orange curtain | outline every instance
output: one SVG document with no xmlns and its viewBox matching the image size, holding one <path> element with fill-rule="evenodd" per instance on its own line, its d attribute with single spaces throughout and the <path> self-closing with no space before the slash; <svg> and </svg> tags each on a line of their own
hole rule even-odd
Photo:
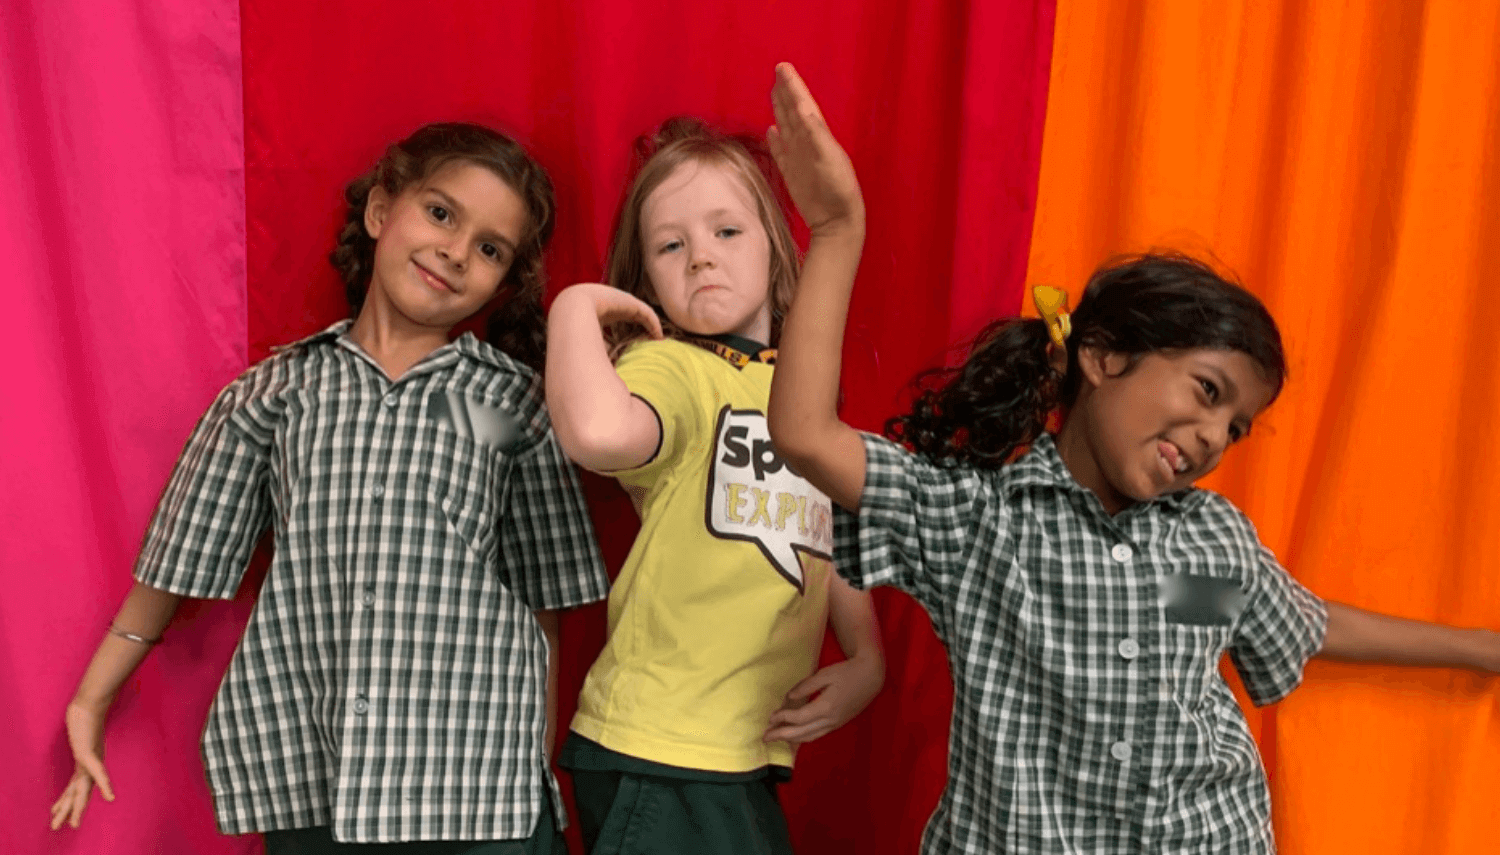
<svg viewBox="0 0 1500 855">
<path fill-rule="evenodd" d="M 1500 370 L 1494 344 L 1500 324 L 1496 269 L 1500 269 L 1500 2 L 1447 0 L 1387 2 L 1059 2 L 1029 281 L 1059 284 L 1078 294 L 1092 266 L 1116 253 L 1166 246 L 1211 255 L 1265 299 L 1280 321 L 1293 372 L 1286 392 L 1207 486 L 1227 493 L 1257 521 L 1262 537 L 1302 581 L 1326 598 L 1405 617 L 1500 629 Z M 1303 687 L 1274 709 L 1251 715 L 1271 776 L 1278 836 L 1283 853 L 1470 853 L 1495 851 L 1500 825 L 1500 681 L 1462 672 L 1312 664 Z"/>
</svg>

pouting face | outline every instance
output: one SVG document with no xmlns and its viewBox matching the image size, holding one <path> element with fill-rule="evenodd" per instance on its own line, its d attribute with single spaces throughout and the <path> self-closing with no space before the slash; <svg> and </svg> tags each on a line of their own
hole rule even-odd
<svg viewBox="0 0 1500 855">
<path fill-rule="evenodd" d="M 1079 359 L 1085 382 L 1058 442 L 1061 454 L 1076 479 L 1096 494 L 1111 514 L 1128 505 L 1184 488 L 1216 469 L 1227 447 L 1247 435 L 1254 419 L 1273 400 L 1276 390 L 1249 356 L 1239 351 L 1204 349 L 1144 354 L 1132 362 L 1124 355 L 1080 348 Z"/>
<path fill-rule="evenodd" d="M 408 188 L 393 198 L 377 187 L 371 193 L 365 216 L 366 230 L 377 240 L 372 278 L 366 302 L 380 304 L 395 319 L 417 327 L 446 330 L 478 311 L 494 296 L 514 259 L 529 218 L 524 203 L 515 190 L 488 168 L 461 159 L 438 168 L 425 181 Z"/>
<path fill-rule="evenodd" d="M 755 197 L 729 166 L 711 162 L 688 162 L 679 166 L 646 198 L 641 210 L 640 227 L 645 268 L 658 303 L 671 322 L 685 331 L 700 335 L 735 334 L 764 344 L 769 340 L 771 315 L 769 301 L 770 241 L 759 217 Z"/>
</svg>

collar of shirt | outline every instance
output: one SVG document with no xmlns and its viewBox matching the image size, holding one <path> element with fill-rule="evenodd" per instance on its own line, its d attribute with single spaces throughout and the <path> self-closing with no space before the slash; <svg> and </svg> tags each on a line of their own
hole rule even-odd
<svg viewBox="0 0 1500 855">
<path fill-rule="evenodd" d="M 774 365 L 777 353 L 776 349 L 766 347 L 756 341 L 731 334 L 720 334 L 709 336 L 696 336 L 688 338 L 688 342 L 716 354 L 736 368 L 743 369 L 748 363 L 756 361 Z"/>
<path fill-rule="evenodd" d="M 1012 496 L 1024 489 L 1037 487 L 1079 492 L 1087 495 L 1093 502 L 1098 503 L 1098 499 L 1074 478 L 1059 454 L 1054 437 L 1045 431 L 1023 456 L 1004 469 L 1006 495 Z M 1205 498 L 1203 491 L 1191 487 L 1156 497 L 1148 502 L 1138 503 L 1121 512 L 1125 514 L 1144 512 L 1151 509 L 1179 512 L 1189 511 L 1199 506 Z"/>
<path fill-rule="evenodd" d="M 481 341 L 470 332 L 466 332 L 424 357 L 408 374 L 421 373 L 448 365 L 461 356 L 475 360 L 512 373 L 530 374 L 531 369 L 493 346 Z M 274 353 L 295 348 L 330 342 L 345 348 L 373 365 L 373 359 L 347 335 L 353 324 L 353 319 L 343 319 L 317 332 L 288 344 L 273 346 L 270 351 Z"/>
</svg>

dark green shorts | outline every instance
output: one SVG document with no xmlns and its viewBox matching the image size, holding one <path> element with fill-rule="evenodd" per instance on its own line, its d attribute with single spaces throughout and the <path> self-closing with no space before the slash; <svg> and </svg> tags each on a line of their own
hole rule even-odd
<svg viewBox="0 0 1500 855">
<path fill-rule="evenodd" d="M 395 843 L 342 843 L 334 840 L 330 828 L 326 826 L 285 831 L 268 832 L 264 834 L 266 855 L 392 855 L 569 855 L 566 841 L 561 831 L 557 829 L 550 798 L 544 798 L 541 812 L 533 834 L 525 839 L 490 841 L 419 841 Z"/>
<path fill-rule="evenodd" d="M 571 774 L 581 830 L 587 852 L 593 855 L 791 855 L 792 849 L 786 823 L 775 789 L 784 770 L 768 769 L 753 773 L 728 774 L 661 766 L 613 752 L 571 733 L 559 761 Z M 628 770 L 604 768 L 612 765 L 625 766 Z"/>
</svg>

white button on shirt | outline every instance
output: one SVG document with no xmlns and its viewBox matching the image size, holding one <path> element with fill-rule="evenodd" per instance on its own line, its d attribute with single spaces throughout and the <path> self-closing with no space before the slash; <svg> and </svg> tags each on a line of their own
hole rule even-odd
<svg viewBox="0 0 1500 855">
<path fill-rule="evenodd" d="M 1118 562 L 1123 563 L 1129 561 L 1133 556 L 1133 551 L 1132 547 L 1124 543 L 1116 543 L 1111 550 L 1111 557 Z"/>
<path fill-rule="evenodd" d="M 1132 746 L 1127 742 L 1121 741 L 1113 744 L 1110 749 L 1111 755 L 1117 760 L 1123 762 L 1128 761 L 1132 754 Z"/>
<path fill-rule="evenodd" d="M 1126 638 L 1119 642 L 1118 647 L 1118 651 L 1120 656 L 1128 660 L 1134 659 L 1140 654 L 1140 646 L 1133 638 Z"/>
</svg>

